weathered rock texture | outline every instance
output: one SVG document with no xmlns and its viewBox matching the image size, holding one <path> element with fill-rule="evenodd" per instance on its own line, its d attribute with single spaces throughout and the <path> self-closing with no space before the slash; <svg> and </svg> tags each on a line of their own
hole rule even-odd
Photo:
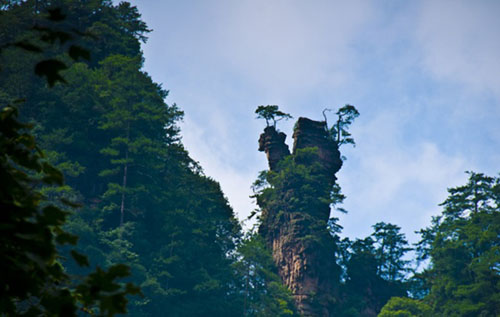
<svg viewBox="0 0 500 317">
<path fill-rule="evenodd" d="M 259 142 L 259 151 L 265 151 L 268 161 L 269 166 L 271 170 L 275 170 L 277 166 L 278 162 L 286 156 L 290 154 L 289 147 L 285 144 L 286 134 L 282 132 L 277 132 L 273 126 L 269 126 L 264 129 L 264 133 L 260 135 Z"/>
<path fill-rule="evenodd" d="M 325 122 L 314 121 L 306 118 L 299 118 L 293 134 L 294 141 L 293 154 L 289 153 L 288 146 L 284 143 L 286 136 L 283 132 L 278 133 L 273 127 L 267 127 L 259 140 L 259 150 L 266 152 L 271 171 L 284 174 L 281 183 L 290 182 L 276 189 L 272 200 L 262 204 L 262 222 L 259 230 L 272 250 L 274 260 L 284 284 L 290 289 L 295 299 L 297 307 L 303 316 L 331 316 L 331 309 L 334 304 L 335 293 L 337 288 L 339 269 L 335 262 L 334 254 L 335 246 L 334 240 L 327 230 L 327 223 L 330 213 L 330 207 L 327 198 L 336 179 L 335 174 L 340 168 L 342 164 L 337 144 L 328 134 Z M 292 168 L 288 167 L 288 171 L 279 171 L 283 167 L 278 163 L 286 159 L 295 160 L 288 166 L 310 166 L 312 178 L 288 177 L 288 173 L 295 175 Z M 308 156 L 301 158 L 299 151 L 308 148 L 316 148 L 316 154 L 312 159 Z M 312 193 L 303 188 L 320 188 Z"/>
<path fill-rule="evenodd" d="M 297 122 L 295 127 L 293 136 L 294 140 L 293 153 L 296 153 L 297 149 L 301 149 L 309 147 L 318 147 L 319 157 L 326 173 L 330 176 L 331 185 L 333 185 L 336 179 L 335 174 L 341 168 L 342 164 L 337 143 L 329 136 L 327 131 L 326 122 L 322 121 L 314 121 L 307 118 L 300 117 Z"/>
</svg>

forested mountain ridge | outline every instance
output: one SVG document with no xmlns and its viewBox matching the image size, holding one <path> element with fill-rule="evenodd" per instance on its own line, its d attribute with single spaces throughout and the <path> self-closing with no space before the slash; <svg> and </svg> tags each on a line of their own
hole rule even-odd
<svg viewBox="0 0 500 317">
<path fill-rule="evenodd" d="M 164 100 L 168 93 L 142 70 L 143 59 L 139 41 L 145 41 L 148 30 L 136 9 L 126 2 L 115 5 L 110 1 L 58 1 L 54 3 L 42 3 L 38 1 L 10 1 L 1 12 L 2 43 L 34 43 L 44 49 L 40 54 L 15 46 L 2 50 L 1 100 L 4 105 L 17 98 L 25 98 L 19 106 L 20 120 L 33 124 L 35 135 L 48 161 L 64 173 L 66 185 L 42 188 L 42 193 L 51 201 L 62 197 L 82 205 L 69 220 L 65 227 L 80 238 L 78 250 L 89 256 L 92 266 L 108 267 L 115 263 L 125 263 L 131 267 L 132 276 L 129 280 L 140 286 L 144 296 L 131 298 L 129 313 L 136 316 L 181 315 L 196 315 L 203 311 L 210 315 L 230 316 L 239 315 L 243 310 L 240 280 L 235 267 L 235 246 L 241 235 L 239 225 L 217 182 L 203 175 L 198 164 L 191 159 L 181 143 L 177 123 L 183 115 L 176 105 L 167 105 Z M 66 85 L 57 84 L 51 89 L 32 72 L 38 60 L 61 60 L 66 66 L 60 69 L 61 79 Z M 65 53 L 67 46 L 76 44 L 91 51 L 90 61 L 72 62 Z M 70 39 L 58 35 L 46 43 L 43 36 L 50 36 L 39 25 L 56 28 L 81 35 Z M 64 16 L 58 21 L 46 22 L 44 18 L 47 10 L 56 6 Z M 88 272 L 70 261 L 64 261 L 65 269 L 74 275 Z"/>
<path fill-rule="evenodd" d="M 467 185 L 449 189 L 450 196 L 443 204 L 443 214 L 434 219 L 430 227 L 421 231 L 422 239 L 416 247 L 420 260 L 431 263 L 418 274 L 405 255 L 412 250 L 399 226 L 381 222 L 373 225 L 373 233 L 362 239 L 339 238 L 341 226 L 329 207 L 338 208 L 344 197 L 335 183 L 335 172 L 343 165 L 340 145 L 355 143 L 347 129 L 359 112 L 351 105 L 340 108 L 333 126 L 301 118 L 296 128 L 296 143 L 291 154 L 284 141 L 285 135 L 276 128 L 277 121 L 291 117 L 274 106 L 260 106 L 257 111 L 267 123 L 260 141 L 261 150 L 267 151 L 270 170 L 262 173 L 254 186 L 261 211 L 258 222 L 261 229 L 244 234 L 218 183 L 204 174 L 199 164 L 191 159 L 182 144 L 178 124 L 184 114 L 178 106 L 165 103 L 168 93 L 143 70 L 143 56 L 140 48 L 149 31 L 136 8 L 125 2 L 118 4 L 105 0 L 62 0 L 49 2 L 29 1 L 3 1 L 0 7 L 1 72 L 0 83 L 1 120 L 2 174 L 6 165 L 15 176 L 26 172 L 22 156 L 34 155 L 41 167 L 21 180 L 27 192 L 40 198 L 30 212 L 43 214 L 46 204 L 62 208 L 78 203 L 71 216 L 58 215 L 49 229 L 54 233 L 67 230 L 80 238 L 76 249 L 89 257 L 90 268 L 76 264 L 70 246 L 64 245 L 49 255 L 55 267 L 77 279 L 87 276 L 97 267 L 109 268 L 118 263 L 125 263 L 133 273 L 123 281 L 132 282 L 141 288 L 142 296 L 128 296 L 128 314 L 132 316 L 298 316 L 438 316 L 494 316 L 499 314 L 500 178 L 471 172 Z M 104 300 L 115 300 L 117 305 L 81 309 L 78 314 L 117 314 L 125 309 L 124 295 L 135 290 L 111 283 L 113 278 L 127 276 L 125 266 L 119 266 L 120 270 L 95 277 L 120 291 L 104 293 Z M 38 306 L 35 295 L 28 304 L 3 288 L 6 295 L 0 302 L 0 314 L 12 312 L 25 313 L 27 305 Z M 54 283 L 55 292 L 47 307 L 58 307 L 53 300 L 66 299 L 71 288 L 65 283 Z M 40 79 L 39 62 L 51 60 L 52 78 Z M 18 162 L 6 150 L 29 144 Z M 13 202 L 5 215 L 23 217 Z M 32 242 L 40 248 L 55 244 L 36 237 Z M 2 241 L 7 241 L 7 235 L 21 228 L 2 229 Z M 18 110 L 20 122 L 29 122 L 32 127 L 11 121 Z M 11 191 L 2 179 L 2 199 Z M 14 285 L 16 281 L 2 276 L 2 285 Z M 15 270 L 22 259 L 16 257 L 14 264 L 10 269 Z M 286 269 L 297 275 L 287 280 Z M 91 286 L 82 293 L 92 298 Z M 45 175 L 48 183 L 42 186 L 39 179 Z M 64 235 L 62 241 L 75 239 Z M 11 138 L 13 128 L 18 138 Z M 38 156 L 36 146 L 44 153 Z"/>
</svg>

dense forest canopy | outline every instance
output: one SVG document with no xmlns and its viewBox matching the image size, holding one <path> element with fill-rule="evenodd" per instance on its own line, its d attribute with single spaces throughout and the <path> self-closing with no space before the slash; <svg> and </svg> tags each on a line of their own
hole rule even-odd
<svg viewBox="0 0 500 317">
<path fill-rule="evenodd" d="M 340 107 L 336 113 L 338 119 L 323 131 L 339 156 L 335 172 L 321 166 L 322 150 L 304 143 L 291 154 L 286 147 L 271 170 L 262 172 L 254 185 L 256 199 L 259 205 L 258 230 L 244 232 L 217 181 L 204 175 L 202 167 L 189 156 L 181 141 L 179 125 L 184 113 L 178 105 L 166 103 L 168 92 L 144 71 L 141 47 L 150 31 L 136 8 L 127 2 L 115 3 L 105 0 L 13 1 L 0 3 L 0 61 L 1 235 L 2 265 L 0 315 L 112 315 L 126 312 L 132 316 L 298 316 L 297 298 L 280 275 L 280 269 L 269 243 L 271 233 L 281 229 L 282 218 L 290 216 L 302 224 L 316 218 L 307 215 L 311 210 L 325 213 L 325 219 L 309 223 L 309 235 L 300 243 L 321 250 L 319 262 L 331 259 L 330 272 L 321 272 L 332 281 L 311 305 L 327 306 L 331 316 L 492 316 L 500 315 L 500 178 L 470 171 L 467 184 L 449 189 L 449 196 L 442 204 L 442 213 L 420 232 L 421 240 L 414 246 L 410 245 L 398 225 L 382 222 L 372 225 L 373 232 L 363 239 L 340 238 L 342 228 L 336 216 L 344 197 L 334 175 L 343 164 L 339 146 L 355 142 L 348 128 L 360 113 L 351 105 Z M 284 142 L 284 135 L 277 127 L 277 121 L 292 118 L 275 105 L 259 107 L 255 113 L 266 121 L 265 132 Z M 409 259 L 414 250 L 418 258 Z"/>
</svg>

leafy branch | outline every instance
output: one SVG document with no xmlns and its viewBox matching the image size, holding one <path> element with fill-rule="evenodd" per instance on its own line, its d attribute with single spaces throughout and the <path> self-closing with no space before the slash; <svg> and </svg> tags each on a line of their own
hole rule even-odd
<svg viewBox="0 0 500 317">
<path fill-rule="evenodd" d="M 355 147 L 355 142 L 348 130 L 350 126 L 359 115 L 358 111 L 353 105 L 347 104 L 345 106 L 340 108 L 336 113 L 337 117 L 337 122 L 328 130 L 331 136 L 337 143 L 339 147 L 344 144 L 351 144 Z M 324 109 L 323 114 L 326 123 L 327 120 L 325 112 L 328 111 L 333 111 L 330 109 Z"/>
<path fill-rule="evenodd" d="M 290 114 L 280 111 L 278 106 L 276 105 L 266 105 L 268 106 L 259 105 L 255 112 L 258 116 L 257 115 L 257 119 L 265 119 L 266 123 L 266 126 L 269 127 L 270 125 L 270 121 L 272 121 L 274 127 L 276 128 L 276 123 L 281 120 L 285 119 L 286 120 L 293 118 Z"/>
</svg>

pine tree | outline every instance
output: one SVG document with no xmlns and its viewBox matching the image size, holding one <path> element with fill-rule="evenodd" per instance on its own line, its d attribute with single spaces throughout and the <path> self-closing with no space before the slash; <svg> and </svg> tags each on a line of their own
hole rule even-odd
<svg viewBox="0 0 500 317">
<path fill-rule="evenodd" d="M 295 309 L 293 299 L 290 292 L 282 283 L 275 266 L 270 252 L 267 248 L 263 239 L 258 235 L 254 233 L 249 235 L 238 247 L 238 252 L 240 259 L 234 265 L 241 279 L 240 289 L 243 290 L 243 305 L 242 316 L 297 316 Z"/>
<path fill-rule="evenodd" d="M 343 239 L 339 244 L 340 264 L 344 271 L 344 279 L 341 289 L 340 301 L 336 311 L 341 315 L 350 316 L 376 316 L 391 297 L 396 296 L 406 296 L 408 286 L 405 282 L 405 275 L 409 270 L 407 261 L 402 258 L 410 249 L 404 235 L 399 232 L 400 228 L 395 225 L 382 222 L 373 225 L 374 231 L 368 238 L 351 241 L 347 238 Z"/>
<path fill-rule="evenodd" d="M 403 258 L 407 252 L 412 250 L 409 245 L 403 233 L 399 233 L 401 228 L 399 226 L 382 222 L 373 225 L 374 231 L 372 236 L 376 244 L 376 251 L 375 249 L 378 265 L 378 274 L 387 281 L 394 282 L 405 280 L 405 275 L 411 271 L 408 265 L 410 261 Z"/>
<path fill-rule="evenodd" d="M 59 251 L 56 247 L 67 244 L 75 245 L 78 237 L 66 231 L 63 227 L 70 213 L 67 209 L 77 207 L 74 203 L 64 199 L 48 199 L 43 193 L 47 186 L 55 185 L 65 189 L 62 172 L 47 162 L 31 131 L 34 126 L 19 122 L 17 108 L 9 105 L 2 105 L 0 113 L 0 177 L 2 181 L 0 191 L 0 204 L 2 211 L 1 252 L 4 257 L 0 268 L 2 272 L 0 295 L 0 314 L 17 315 L 77 316 L 77 309 L 92 314 L 97 313 L 110 316 L 126 312 L 127 294 L 137 294 L 140 290 L 131 283 L 123 285 L 117 283 L 116 279 L 130 275 L 128 267 L 121 264 L 113 265 L 107 271 L 99 268 L 87 275 L 83 281 L 76 282 L 63 268 Z M 35 67 L 35 74 L 46 77 L 49 85 L 53 85 L 56 80 L 63 81 L 58 72 L 66 65 L 57 60 L 47 59 L 38 62 Z M 16 46 L 24 50 L 42 52 L 41 48 L 28 42 L 12 42 L 0 47 Z M 72 249 L 70 254 L 79 266 L 89 266 L 87 257 Z M 65 19 L 58 9 L 48 10 L 48 21 L 57 21 Z M 45 28 L 46 36 L 71 36 L 70 33 Z M 73 58 L 72 51 L 72 45 L 67 53 Z"/>
<path fill-rule="evenodd" d="M 109 137 L 107 146 L 101 149 L 100 153 L 110 157 L 110 165 L 99 173 L 100 177 L 108 177 L 107 188 L 102 197 L 108 202 L 104 209 L 112 212 L 119 211 L 120 216 L 119 226 L 123 225 L 125 211 L 134 214 L 142 213 L 140 206 L 142 200 L 147 198 L 148 194 L 147 179 L 152 179 L 154 174 L 160 172 L 164 167 L 166 154 L 166 146 L 176 141 L 177 129 L 172 126 L 183 114 L 174 106 L 169 108 L 163 100 L 167 93 L 153 83 L 149 77 L 140 71 L 141 63 L 139 58 L 130 58 L 119 55 L 112 55 L 100 63 L 101 67 L 97 73 L 97 92 L 101 98 L 104 110 L 99 127 Z"/>
<path fill-rule="evenodd" d="M 129 309 L 130 315 L 159 316 L 168 312 L 173 316 L 193 316 L 205 310 L 211 315 L 233 316 L 242 310 L 231 300 L 239 296 L 233 266 L 235 249 L 240 233 L 240 227 L 218 184 L 203 174 L 199 165 L 191 159 L 179 140 L 179 131 L 176 124 L 183 114 L 175 105 L 165 105 L 166 92 L 141 70 L 143 57 L 140 51 L 140 44 L 148 30 L 135 8 L 126 3 L 115 5 L 110 1 L 93 1 L 89 3 L 64 0 L 59 2 L 66 17 L 66 23 L 54 22 L 62 31 L 77 25 L 81 34 L 91 34 L 78 41 L 79 45 L 91 48 L 91 60 L 65 61 L 67 67 L 61 74 L 68 85 L 56 85 L 51 89 L 37 83 L 34 74 L 20 72 L 16 65 L 25 65 L 29 69 L 37 62 L 36 56 L 31 59 L 15 51 L 15 46 L 2 51 L 2 58 L 6 65 L 0 78 L 0 97 L 7 101 L 20 94 L 28 97 L 20 109 L 21 116 L 35 125 L 34 131 L 41 142 L 41 149 L 52 163 L 63 168 L 68 182 L 66 195 L 73 195 L 84 206 L 70 216 L 65 229 L 81 237 L 77 250 L 88 254 L 91 266 L 111 267 L 118 262 L 125 261 L 131 267 L 132 275 L 128 280 L 140 284 L 144 295 L 143 299 L 133 298 Z M 37 17 L 34 0 L 10 5 L 4 16 L 15 26 L 10 34 L 16 40 L 30 34 L 20 26 L 30 25 Z M 67 272 L 85 275 L 91 270 L 65 262 Z M 46 53 L 55 58 L 63 58 L 62 52 L 52 47 Z M 61 196 L 55 189 L 50 189 L 51 200 Z M 120 227 L 120 210 L 125 216 Z M 70 254 L 66 248 L 59 248 L 63 254 Z M 41 3 L 40 10 L 45 10 L 47 2 Z M 126 168 L 127 182 L 123 183 Z"/>
<path fill-rule="evenodd" d="M 498 192 L 500 177 L 489 177 L 480 173 L 468 172 L 469 179 L 466 185 L 449 189 L 449 196 L 442 205 L 443 211 L 442 215 L 434 218 L 431 226 L 420 231 L 422 238 L 419 244 L 419 251 L 421 259 L 430 259 L 430 265 L 421 275 L 429 293 L 423 300 L 431 305 L 433 314 L 461 316 L 494 316 L 499 314 L 500 301 L 498 297 L 500 281 L 498 265 L 500 258 L 499 254 L 500 246 L 500 209 Z"/>
</svg>

